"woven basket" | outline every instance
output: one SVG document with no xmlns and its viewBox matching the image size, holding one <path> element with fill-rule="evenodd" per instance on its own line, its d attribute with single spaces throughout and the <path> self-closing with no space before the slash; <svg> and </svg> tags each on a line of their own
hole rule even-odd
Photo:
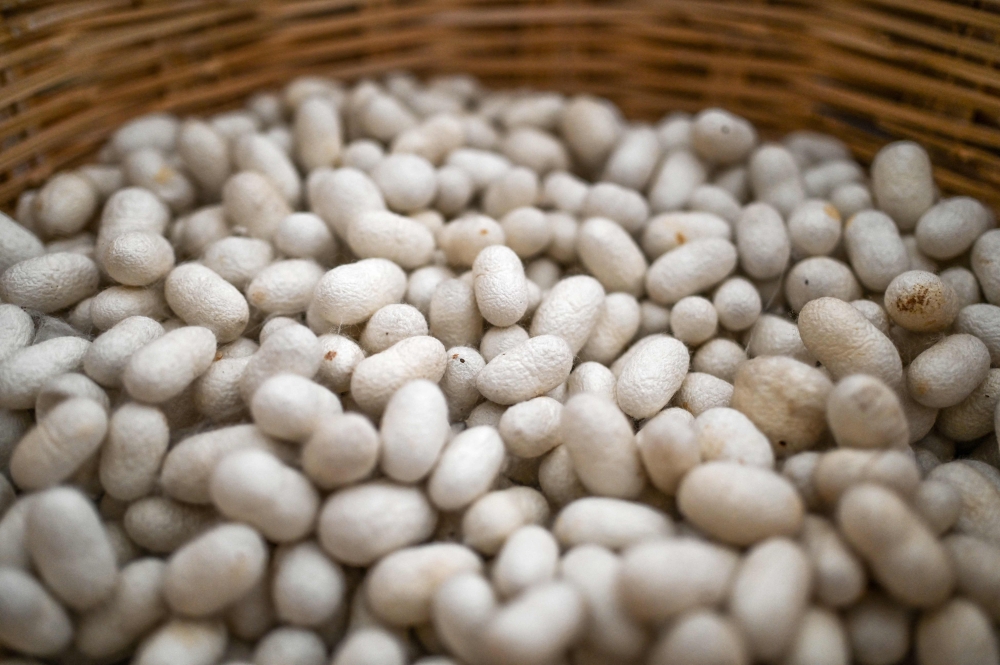
<svg viewBox="0 0 1000 665">
<path fill-rule="evenodd" d="M 748 117 L 767 135 L 802 128 L 824 129 L 846 140 L 861 160 L 869 160 L 881 144 L 899 137 L 917 140 L 930 151 L 939 185 L 944 191 L 971 194 L 1000 209 L 1000 3 L 995 0 L 791 0 L 784 2 L 693 0 L 644 0 L 622 2 L 446 0 L 201 0 L 2 0 L 0 14 L 0 208 L 9 211 L 20 192 L 93 155 L 115 127 L 128 118 L 154 109 L 197 114 L 238 105 L 251 90 L 278 86 L 297 74 L 318 73 L 349 79 L 405 68 L 419 74 L 468 71 L 492 86 L 528 86 L 572 92 L 586 91 L 612 98 L 630 118 L 659 119 L 666 111 L 720 105 Z"/>
</svg>

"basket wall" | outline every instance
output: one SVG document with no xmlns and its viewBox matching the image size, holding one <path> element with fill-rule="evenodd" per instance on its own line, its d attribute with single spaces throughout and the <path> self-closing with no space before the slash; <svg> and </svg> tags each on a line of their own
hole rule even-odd
<svg viewBox="0 0 1000 665">
<path fill-rule="evenodd" d="M 1000 2 L 935 0 L 799 0 L 787 2 L 696 0 L 628 0 L 624 2 L 445 0 L 142 0 L 0 0 L 0 208 L 10 211 L 19 192 L 92 155 L 116 126 L 130 117 L 152 110 L 198 113 L 239 105 L 250 91 L 278 85 L 301 73 L 319 73 L 349 79 L 404 68 L 420 74 L 468 71 L 494 86 L 523 86 L 604 95 L 617 102 L 628 117 L 654 120 L 671 110 L 723 106 L 748 117 L 767 134 L 801 128 L 823 129 L 842 137 L 864 161 L 883 143 L 898 138 L 916 139 L 929 149 L 943 191 L 974 195 L 1000 208 Z"/>
</svg>

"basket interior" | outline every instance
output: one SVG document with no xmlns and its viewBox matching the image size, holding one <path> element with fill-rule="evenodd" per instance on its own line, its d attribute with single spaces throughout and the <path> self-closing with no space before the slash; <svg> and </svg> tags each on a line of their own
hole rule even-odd
<svg viewBox="0 0 1000 665">
<path fill-rule="evenodd" d="M 467 72 L 495 87 L 527 87 L 603 95 L 615 101 L 629 118 L 655 120 L 670 111 L 722 106 L 749 117 L 766 135 L 807 127 L 830 132 L 844 139 L 864 162 L 885 142 L 904 137 L 919 141 L 929 150 L 942 191 L 976 196 L 998 209 L 1000 201 L 1000 1 L 800 0 L 789 2 L 696 0 L 503 2 L 443 0 L 181 0 L 24 0 L 0 5 L 0 208 L 10 211 L 20 192 L 93 155 L 119 123 L 152 109 L 192 114 L 238 106 L 251 91 L 278 86 L 298 74 L 319 73 L 347 80 L 403 69 L 420 74 Z"/>
</svg>

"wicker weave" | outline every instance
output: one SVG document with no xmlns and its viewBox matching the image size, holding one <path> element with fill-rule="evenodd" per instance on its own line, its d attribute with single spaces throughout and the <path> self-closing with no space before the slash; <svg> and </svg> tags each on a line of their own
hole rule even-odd
<svg viewBox="0 0 1000 665">
<path fill-rule="evenodd" d="M 613 98 L 630 118 L 657 119 L 669 110 L 721 105 L 752 119 L 766 134 L 800 128 L 826 129 L 847 141 L 863 161 L 888 139 L 913 138 L 929 148 L 941 189 L 975 195 L 1000 209 L 1000 2 L 932 0 L 803 0 L 784 3 L 704 0 L 657 0 L 620 2 L 447 0 L 244 0 L 63 0 L 2 0 L 0 38 L 0 207 L 10 210 L 19 192 L 92 155 L 114 127 L 129 117 L 158 108 L 191 114 L 235 106 L 251 91 L 277 85 L 300 73 L 322 73 L 347 79 L 403 68 L 420 74 L 469 71 L 493 86 L 528 86 L 572 92 L 587 91 Z"/>
</svg>

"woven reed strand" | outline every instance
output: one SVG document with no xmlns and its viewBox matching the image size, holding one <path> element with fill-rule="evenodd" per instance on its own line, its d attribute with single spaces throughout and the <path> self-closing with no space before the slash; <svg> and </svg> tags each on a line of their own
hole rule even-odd
<svg viewBox="0 0 1000 665">
<path fill-rule="evenodd" d="M 445 0 L 197 0 L 67 0 L 0 0 L 0 208 L 9 211 L 20 192 L 92 156 L 117 125 L 129 118 L 153 110 L 200 113 L 238 106 L 252 90 L 278 86 L 296 75 L 314 73 L 349 79 L 405 68 L 419 74 L 469 72 L 494 87 L 523 86 L 604 95 L 617 102 L 628 117 L 655 120 L 668 111 L 723 106 L 752 119 L 766 135 L 807 127 L 841 136 L 862 160 L 869 160 L 881 144 L 900 137 L 919 141 L 930 151 L 941 190 L 977 196 L 1000 210 L 1000 3 L 996 1 L 909 0 L 749 2 L 709 0 L 628 0 L 624 2 Z"/>
</svg>

